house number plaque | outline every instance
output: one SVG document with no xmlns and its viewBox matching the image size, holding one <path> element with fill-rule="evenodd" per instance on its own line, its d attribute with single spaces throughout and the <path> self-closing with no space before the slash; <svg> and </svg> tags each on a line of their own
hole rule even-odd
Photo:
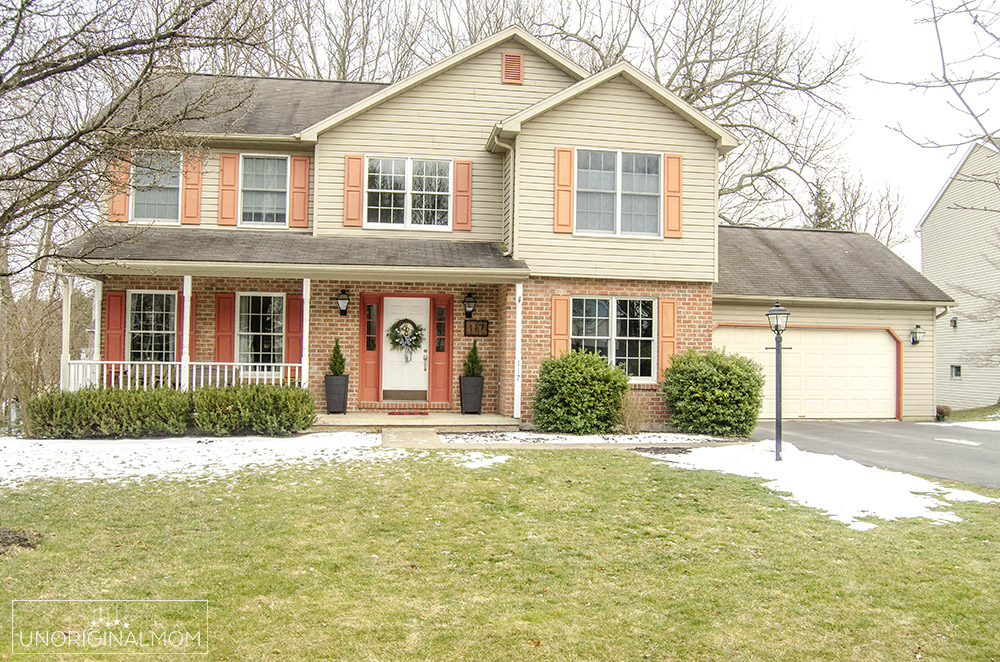
<svg viewBox="0 0 1000 662">
<path fill-rule="evenodd" d="M 479 320 L 467 319 L 465 322 L 464 335 L 467 337 L 488 337 L 489 333 L 489 320 Z"/>
</svg>

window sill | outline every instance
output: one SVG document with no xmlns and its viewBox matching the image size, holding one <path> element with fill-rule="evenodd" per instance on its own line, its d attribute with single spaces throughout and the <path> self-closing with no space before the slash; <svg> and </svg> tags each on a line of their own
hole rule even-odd
<svg viewBox="0 0 1000 662">
<path fill-rule="evenodd" d="M 406 225 L 394 224 L 374 224 L 364 223 L 362 229 L 377 230 L 402 231 L 406 230 L 436 232 L 448 232 L 452 230 L 451 225 L 445 226 Z"/>
<path fill-rule="evenodd" d="M 639 391 L 660 390 L 660 385 L 656 381 L 629 381 L 629 389 L 635 391 Z"/>
<path fill-rule="evenodd" d="M 647 241 L 651 239 L 663 239 L 664 237 L 659 233 L 642 234 L 632 233 L 619 234 L 613 233 L 583 232 L 574 230 L 573 236 L 592 238 L 598 238 L 605 239 L 609 238 Z"/>
</svg>

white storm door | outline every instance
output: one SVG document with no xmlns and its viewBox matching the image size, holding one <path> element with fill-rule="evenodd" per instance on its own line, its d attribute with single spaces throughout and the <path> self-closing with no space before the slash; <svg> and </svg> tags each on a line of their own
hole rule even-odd
<svg viewBox="0 0 1000 662">
<path fill-rule="evenodd" d="M 384 297 L 383 302 L 382 355 L 382 380 L 383 400 L 426 400 L 428 385 L 428 344 L 430 299 L 422 297 Z M 407 319 L 422 327 L 424 338 L 420 348 L 413 351 L 408 362 L 404 351 L 392 349 L 388 336 L 389 328 L 402 319 Z"/>
</svg>

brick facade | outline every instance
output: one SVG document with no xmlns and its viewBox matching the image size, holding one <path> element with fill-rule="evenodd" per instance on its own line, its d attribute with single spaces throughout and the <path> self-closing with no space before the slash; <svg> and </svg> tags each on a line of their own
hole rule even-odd
<svg viewBox="0 0 1000 662">
<path fill-rule="evenodd" d="M 309 386 L 321 411 L 326 411 L 323 378 L 335 339 L 339 337 L 351 378 L 348 411 L 359 410 L 358 385 L 362 293 L 448 295 L 452 296 L 452 403 L 437 407 L 458 411 L 460 407 L 458 387 L 463 361 L 474 339 L 465 337 L 462 300 L 470 290 L 478 300 L 473 318 L 489 320 L 490 336 L 478 339 L 485 381 L 483 412 L 512 415 L 514 411 L 516 290 L 514 285 L 463 285 L 393 282 L 312 280 L 311 291 L 309 343 Z M 626 296 L 666 298 L 677 300 L 677 351 L 692 349 L 703 351 L 711 349 L 712 319 L 712 284 L 650 281 L 616 281 L 595 279 L 531 278 L 523 284 L 522 333 L 522 420 L 530 423 L 532 396 L 540 364 L 551 352 L 551 303 L 553 295 Z M 302 280 L 193 277 L 192 282 L 195 299 L 195 337 L 191 361 L 215 361 L 215 293 L 238 292 L 302 294 Z M 182 278 L 151 276 L 108 276 L 104 285 L 105 290 L 182 290 Z M 633 384 L 632 389 L 643 404 L 651 425 L 662 426 L 668 421 L 657 384 Z M 347 290 L 351 299 L 347 316 L 341 316 L 334 300 L 342 289 Z M 426 344 L 431 342 L 432 328 L 428 328 Z"/>
</svg>

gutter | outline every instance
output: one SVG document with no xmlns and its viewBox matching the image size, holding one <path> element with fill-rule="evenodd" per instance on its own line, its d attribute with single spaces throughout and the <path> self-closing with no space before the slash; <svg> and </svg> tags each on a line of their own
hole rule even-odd
<svg viewBox="0 0 1000 662">
<path fill-rule="evenodd" d="M 511 226 L 511 246 L 503 253 L 503 257 L 512 257 L 516 243 L 516 225 L 515 221 L 516 217 L 516 164 L 513 162 L 515 157 L 514 144 L 503 142 L 498 135 L 493 135 L 491 139 L 492 144 L 502 149 L 510 155 L 511 163 L 511 216 L 510 220 Z M 494 129 L 500 126 L 498 123 Z"/>
</svg>

